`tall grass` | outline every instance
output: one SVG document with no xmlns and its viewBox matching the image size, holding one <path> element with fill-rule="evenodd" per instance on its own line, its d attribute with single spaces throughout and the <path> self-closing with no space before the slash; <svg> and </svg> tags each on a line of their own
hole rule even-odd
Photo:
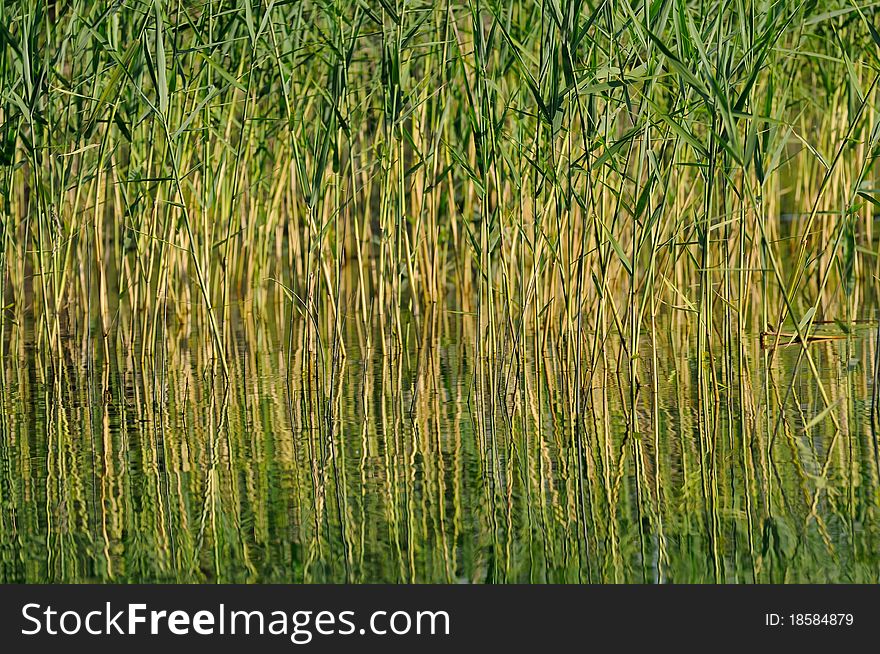
<svg viewBox="0 0 880 654">
<path fill-rule="evenodd" d="M 171 320 L 199 328 L 220 363 L 228 350 L 232 312 L 280 310 L 286 303 L 329 344 L 345 319 L 381 324 L 400 340 L 401 312 L 424 316 L 434 304 L 478 312 L 485 327 L 484 354 L 522 349 L 524 335 L 536 330 L 588 367 L 611 332 L 623 337 L 636 358 L 641 333 L 659 320 L 679 320 L 699 335 L 701 352 L 738 344 L 744 334 L 789 323 L 802 336 L 818 318 L 848 321 L 858 316 L 878 266 L 873 236 L 879 41 L 872 4 L 797 2 L 452 2 L 383 1 L 377 4 L 357 2 L 91 2 L 5 3 L 0 7 L 4 305 L 7 331 L 34 322 L 42 346 L 57 350 L 66 336 L 94 334 L 154 355 Z"/>
<path fill-rule="evenodd" d="M 317 505 L 333 500 L 340 515 L 353 510 L 343 489 L 352 481 L 339 403 L 359 384 L 345 376 L 352 347 L 384 362 L 382 377 L 396 403 L 371 416 L 398 436 L 383 453 L 389 462 L 432 434 L 428 374 L 438 374 L 431 352 L 451 339 L 467 349 L 467 385 L 458 397 L 474 431 L 493 535 L 519 522 L 499 498 L 524 482 L 525 509 L 562 522 L 574 548 L 610 547 L 608 568 L 587 578 L 631 578 L 616 547 L 638 532 L 642 557 L 673 561 L 664 533 L 688 534 L 686 506 L 703 516 L 716 580 L 726 575 L 724 511 L 746 511 L 749 549 L 758 548 L 757 516 L 774 539 L 774 497 L 786 505 L 790 490 L 774 488 L 772 452 L 798 435 L 831 434 L 821 466 L 799 471 L 827 481 L 857 408 L 823 367 L 821 334 L 851 337 L 859 322 L 874 319 L 880 269 L 874 221 L 880 201 L 877 178 L 880 47 L 875 2 L 658 0 L 654 2 L 339 0 L 232 2 L 0 2 L 0 346 L 3 356 L 39 364 L 57 400 L 70 365 L 86 365 L 90 436 L 108 444 L 97 425 L 102 393 L 113 393 L 108 361 L 145 376 L 141 390 L 162 423 L 196 385 L 176 377 L 192 355 L 211 385 L 201 443 L 214 471 L 232 447 L 215 435 L 230 433 L 230 391 L 221 381 L 240 374 L 241 355 L 281 341 L 285 355 L 272 363 L 288 377 L 288 412 L 324 436 L 297 469 Z M 163 571 L 198 569 L 209 532 L 221 561 L 217 504 L 223 495 L 213 473 L 194 491 L 205 505 L 194 546 L 178 549 Z M 369 540 L 356 519 L 340 519 L 348 571 Z M 430 517 L 443 524 L 443 556 L 452 556 L 461 518 L 461 502 Z M 562 476 L 551 484 L 547 451 L 531 439 L 550 430 L 560 437 Z M 692 416 L 669 418 L 659 390 L 684 384 Z M 804 481 L 805 523 L 822 522 L 826 492 Z M 418 577 L 410 543 L 397 541 L 401 579 Z M 396 534 L 415 509 L 388 504 L 388 529 Z M 493 567 L 511 561 L 514 538 L 493 542 Z M 564 519 L 545 495 L 570 482 Z M 671 340 L 688 361 L 671 371 L 662 350 Z M 636 489 L 622 489 L 622 461 L 636 462 Z M 177 485 L 179 513 L 161 520 L 184 520 L 190 492 Z M 321 561 L 326 542 L 316 535 L 305 561 Z M 669 493 L 682 465 L 689 496 Z M 678 437 L 683 463 L 662 465 Z M 389 469 L 386 490 L 395 497 L 402 472 Z M 168 423 L 161 438 L 179 439 L 186 425 Z M 743 462 L 735 481 L 721 471 L 736 456 Z M 102 469 L 107 484 L 123 462 L 109 458 Z M 543 531 L 543 548 L 574 549 Z M 742 482 L 744 509 L 723 485 Z M 46 433 L 68 419 L 60 403 Z M 836 535 L 820 523 L 819 536 L 830 548 Z M 433 482 L 445 493 L 449 475 L 438 470 Z M 433 450 L 433 465 L 445 467 L 449 455 Z M 417 375 L 402 378 L 415 356 Z M 755 581 L 763 566 L 752 552 Z M 103 488 L 108 503 L 120 489 Z M 449 327 L 458 315 L 469 327 Z"/>
</svg>

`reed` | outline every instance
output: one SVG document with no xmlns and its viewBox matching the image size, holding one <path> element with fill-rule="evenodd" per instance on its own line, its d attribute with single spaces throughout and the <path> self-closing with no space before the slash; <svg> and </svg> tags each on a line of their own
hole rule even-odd
<svg viewBox="0 0 880 654">
<path fill-rule="evenodd" d="M 230 315 L 238 304 L 260 313 L 293 303 L 292 318 L 315 326 L 315 339 L 337 337 L 344 317 L 370 324 L 385 315 L 385 328 L 400 337 L 401 312 L 422 316 L 432 304 L 479 311 L 487 331 L 486 352 L 521 346 L 522 331 L 544 330 L 566 344 L 565 356 L 590 360 L 609 329 L 637 347 L 642 330 L 658 319 L 683 316 L 708 350 L 776 324 L 804 334 L 816 319 L 852 320 L 873 287 L 878 264 L 873 236 L 878 40 L 870 6 L 828 3 L 664 2 L 634 6 L 603 3 L 382 2 L 377 6 L 328 1 L 300 3 L 4 3 L 2 10 L 3 263 L 7 330 L 33 323 L 41 345 L 57 352 L 63 337 L 97 333 L 153 356 L 171 320 L 210 332 L 204 341 L 221 363 L 228 348 Z"/>
<path fill-rule="evenodd" d="M 857 535 L 855 522 L 873 511 L 880 463 L 857 402 L 877 392 L 864 376 L 828 374 L 848 351 L 864 371 L 878 369 L 863 321 L 874 321 L 880 266 L 876 236 L 880 37 L 872 2 L 732 0 L 585 1 L 408 0 L 0 2 L 0 347 L 5 366 L 2 493 L 21 503 L 46 502 L 46 517 L 2 530 L 5 578 L 276 579 L 281 543 L 296 542 L 296 574 L 304 580 L 528 580 L 811 579 L 821 574 L 807 559 L 785 572 L 792 532 L 807 538 L 809 558 L 823 549 L 840 553 L 842 532 L 852 538 L 843 557 L 869 551 L 874 526 Z M 38 500 L 29 486 L 28 430 L 35 430 L 49 470 Z M 55 538 L 38 570 L 25 569 L 24 544 L 41 532 Z M 38 388 L 47 413 L 29 426 L 15 423 L 20 401 Z M 163 552 L 157 559 L 112 550 L 124 533 L 144 534 L 134 550 Z M 298 445 L 246 436 L 259 423 L 258 433 L 303 433 Z M 132 460 L 143 467 L 142 488 L 124 487 Z M 773 481 L 779 456 L 795 467 L 781 487 Z M 93 568 L 81 571 L 63 552 L 84 549 Z M 825 490 L 832 479 L 852 495 L 847 507 Z M 698 539 L 706 560 L 688 562 L 689 538 Z M 262 406 L 254 406 L 246 380 L 261 380 Z M 853 558 L 848 579 L 867 578 Z M 257 365 L 283 376 L 268 383 Z"/>
</svg>

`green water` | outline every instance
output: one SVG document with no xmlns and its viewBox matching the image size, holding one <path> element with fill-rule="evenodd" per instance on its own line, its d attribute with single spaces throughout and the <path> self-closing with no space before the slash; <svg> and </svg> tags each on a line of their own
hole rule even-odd
<svg viewBox="0 0 880 654">
<path fill-rule="evenodd" d="M 700 393 L 696 348 L 687 335 L 665 334 L 642 347 L 638 393 L 631 393 L 629 372 L 609 343 L 602 369 L 575 371 L 557 351 L 532 352 L 491 361 L 476 356 L 477 331 L 465 317 L 444 315 L 440 327 L 414 327 L 400 342 L 376 334 L 369 345 L 354 329 L 347 337 L 346 356 L 302 347 L 258 326 L 239 332 L 228 383 L 211 370 L 196 347 L 198 334 L 172 339 L 164 361 L 143 361 L 123 347 L 70 341 L 64 358 L 53 359 L 24 343 L 10 343 L 3 361 L 0 434 L 0 582 L 877 582 L 880 572 L 878 451 L 870 419 L 876 328 L 857 329 L 849 337 L 809 346 L 823 385 L 822 389 L 794 345 L 769 356 L 754 337 L 746 343 L 741 367 L 730 366 L 731 350 L 712 355 L 711 394 Z M 833 408 L 824 412 L 823 389 Z"/>
</svg>

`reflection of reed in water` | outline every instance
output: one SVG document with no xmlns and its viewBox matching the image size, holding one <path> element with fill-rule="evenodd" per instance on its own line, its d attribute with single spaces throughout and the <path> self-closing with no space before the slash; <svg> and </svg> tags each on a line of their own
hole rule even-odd
<svg viewBox="0 0 880 654">
<path fill-rule="evenodd" d="M 877 452 L 869 423 L 869 374 L 877 345 L 872 329 L 811 346 L 834 416 L 828 413 L 814 377 L 794 372 L 798 357 L 794 347 L 777 354 L 771 365 L 756 338 L 744 351 L 744 376 L 731 372 L 729 352 L 702 363 L 718 380 L 733 378 L 703 410 L 693 338 L 659 338 L 652 358 L 638 365 L 642 384 L 634 409 L 628 404 L 628 375 L 615 358 L 622 345 L 608 342 L 603 363 L 580 373 L 585 402 L 575 396 L 575 372 L 562 358 L 537 355 L 530 336 L 519 356 L 479 361 L 476 317 L 437 313 L 431 320 L 413 321 L 409 346 L 384 352 L 375 333 L 370 349 L 354 327 L 346 334 L 348 358 L 321 358 L 298 346 L 288 355 L 268 326 L 243 331 L 228 384 L 205 365 L 198 351 L 168 346 L 164 363 L 143 364 L 128 354 L 97 355 L 87 369 L 81 364 L 54 365 L 38 351 L 17 347 L 3 366 L 0 453 L 0 568 L 1 581 L 315 581 L 564 582 L 655 581 L 875 581 L 878 569 Z"/>
</svg>

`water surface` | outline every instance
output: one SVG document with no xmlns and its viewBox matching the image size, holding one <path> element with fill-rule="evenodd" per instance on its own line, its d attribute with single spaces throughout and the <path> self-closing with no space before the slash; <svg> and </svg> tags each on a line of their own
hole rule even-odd
<svg viewBox="0 0 880 654">
<path fill-rule="evenodd" d="M 345 356 L 331 348 L 309 351 L 298 337 L 289 341 L 258 326 L 240 333 L 228 383 L 205 362 L 193 334 L 175 340 L 164 361 L 143 360 L 126 348 L 71 342 L 64 359 L 54 359 L 25 344 L 11 344 L 3 363 L 0 434 L 0 582 L 877 582 L 880 571 L 878 452 L 870 418 L 876 328 L 855 329 L 849 336 L 809 346 L 820 377 L 812 375 L 799 346 L 763 351 L 756 336 L 748 340 L 741 363 L 728 351 L 701 355 L 716 378 L 702 392 L 696 345 L 685 333 L 645 336 L 634 396 L 628 370 L 609 343 L 602 368 L 578 371 L 560 352 L 527 350 L 492 360 L 479 357 L 477 331 L 468 315 L 441 315 L 442 329 L 414 319 L 404 340 L 347 331 Z"/>
</svg>

